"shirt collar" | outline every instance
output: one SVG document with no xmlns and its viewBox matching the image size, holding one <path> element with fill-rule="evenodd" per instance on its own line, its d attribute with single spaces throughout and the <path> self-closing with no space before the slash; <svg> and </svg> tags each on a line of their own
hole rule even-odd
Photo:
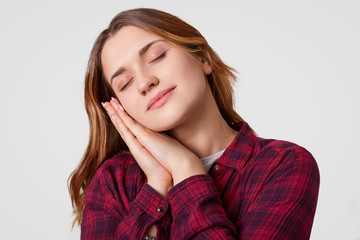
<svg viewBox="0 0 360 240">
<path fill-rule="evenodd" d="M 243 168 L 250 157 L 254 149 L 256 140 L 257 138 L 248 124 L 244 121 L 232 125 L 232 128 L 238 132 L 234 139 L 222 155 L 217 162 L 231 167 L 234 167 L 239 170 Z"/>
</svg>

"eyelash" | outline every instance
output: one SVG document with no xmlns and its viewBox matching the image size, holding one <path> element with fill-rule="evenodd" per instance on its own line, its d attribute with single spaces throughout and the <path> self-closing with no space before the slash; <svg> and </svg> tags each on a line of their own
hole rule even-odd
<svg viewBox="0 0 360 240">
<path fill-rule="evenodd" d="M 122 91 L 125 89 L 132 79 L 132 78 L 119 90 Z"/>
<path fill-rule="evenodd" d="M 157 57 L 153 60 L 149 63 L 151 63 L 156 61 L 162 58 L 166 55 L 166 51 L 164 52 Z M 132 79 L 131 79 L 119 90 L 122 91 L 123 91 L 128 85 Z"/>
<path fill-rule="evenodd" d="M 158 60 L 162 58 L 166 55 L 166 51 L 164 52 L 157 57 L 153 60 L 149 63 L 151 63 Z"/>
</svg>

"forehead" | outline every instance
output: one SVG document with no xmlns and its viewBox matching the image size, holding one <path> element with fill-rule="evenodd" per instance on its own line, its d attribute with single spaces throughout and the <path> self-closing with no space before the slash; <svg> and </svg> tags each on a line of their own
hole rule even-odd
<svg viewBox="0 0 360 240">
<path fill-rule="evenodd" d="M 131 26 L 125 26 L 118 31 L 105 42 L 102 52 L 101 57 L 102 59 L 106 57 L 112 56 L 114 53 L 118 53 L 125 57 L 133 51 L 135 50 L 138 51 L 147 44 L 152 41 L 157 39 L 161 39 L 161 37 L 137 27 Z"/>
<path fill-rule="evenodd" d="M 146 44 L 149 40 L 159 39 L 160 37 L 157 35 L 153 33 L 144 30 L 138 27 L 132 26 L 126 26 L 124 27 L 123 27 L 110 37 L 106 42 L 104 46 L 105 49 L 107 45 L 108 46 L 122 46 L 124 50 L 128 49 L 131 47 L 142 46 L 142 44 Z"/>
<path fill-rule="evenodd" d="M 118 31 L 105 42 L 103 49 L 101 53 L 101 60 L 103 69 L 107 79 L 109 72 L 114 71 L 114 68 L 126 63 L 126 61 L 130 61 L 137 57 L 140 49 L 150 42 L 155 40 L 162 39 L 162 38 L 155 34 L 134 26 L 125 26 Z"/>
</svg>

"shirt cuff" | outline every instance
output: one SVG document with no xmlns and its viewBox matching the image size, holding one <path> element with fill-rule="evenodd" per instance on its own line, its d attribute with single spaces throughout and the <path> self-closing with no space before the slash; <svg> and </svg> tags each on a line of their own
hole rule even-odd
<svg viewBox="0 0 360 240">
<path fill-rule="evenodd" d="M 158 220 L 163 217 L 163 216 L 166 212 L 168 208 L 169 204 L 168 200 L 166 199 L 162 196 L 155 190 L 149 185 L 145 183 L 135 199 L 135 203 L 144 210 L 144 211 L 155 219 Z"/>
<path fill-rule="evenodd" d="M 210 175 L 206 174 L 202 174 L 200 175 L 196 175 L 188 178 L 184 180 L 172 188 L 168 193 L 168 199 L 171 206 L 171 210 L 174 217 L 175 216 L 180 213 L 182 209 L 183 209 L 189 204 L 196 200 L 200 199 L 206 196 L 207 197 L 211 196 L 218 195 L 218 192 L 215 185 L 213 180 Z"/>
</svg>

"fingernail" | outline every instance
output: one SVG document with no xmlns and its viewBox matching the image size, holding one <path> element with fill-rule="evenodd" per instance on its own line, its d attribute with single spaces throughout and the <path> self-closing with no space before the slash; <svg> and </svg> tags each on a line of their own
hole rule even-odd
<svg viewBox="0 0 360 240">
<path fill-rule="evenodd" d="M 102 106 L 105 108 L 106 107 L 105 103 L 101 102 Z"/>
<path fill-rule="evenodd" d="M 118 101 L 116 101 L 118 100 L 113 97 L 111 97 L 111 99 L 114 103 L 119 105 L 120 110 L 124 112 L 124 109 L 121 105 Z"/>
<path fill-rule="evenodd" d="M 114 121 L 115 119 L 115 117 L 112 113 L 111 117 Z"/>
</svg>

